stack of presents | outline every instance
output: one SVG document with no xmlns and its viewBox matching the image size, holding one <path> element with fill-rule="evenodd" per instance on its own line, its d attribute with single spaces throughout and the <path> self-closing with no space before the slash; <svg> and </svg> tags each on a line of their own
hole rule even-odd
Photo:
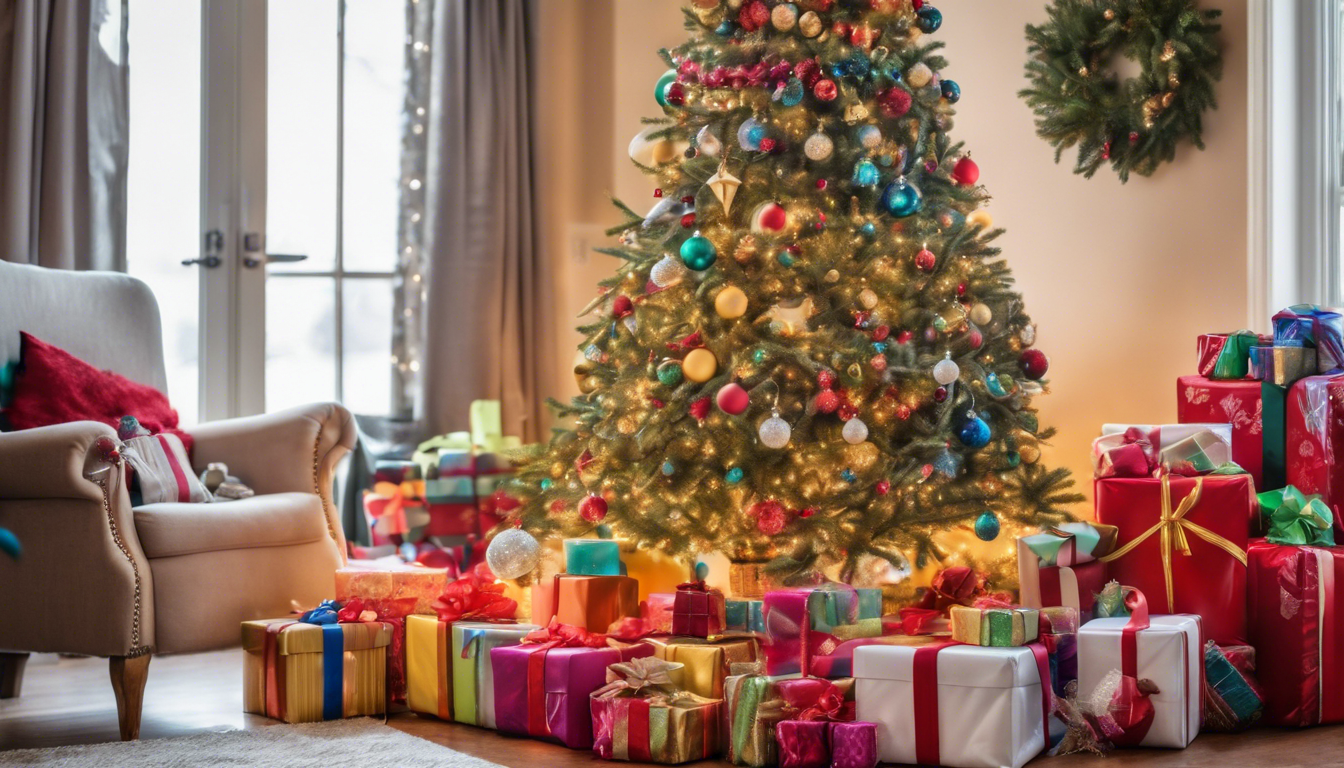
<svg viewBox="0 0 1344 768">
<path fill-rule="evenodd" d="M 1344 547 L 1334 547 L 1344 476 L 1331 442 L 1344 428 L 1344 318 L 1316 307 L 1298 305 L 1275 315 L 1272 338 L 1243 333 L 1200 337 L 1200 374 L 1179 379 L 1179 425 L 1107 425 L 1094 444 L 1095 521 L 1061 524 L 1017 540 L 1020 594 L 990 592 L 984 576 L 962 566 L 942 571 L 919 603 L 884 616 L 881 591 L 828 582 L 726 594 L 697 580 L 641 596 L 638 569 L 627 568 L 616 540 L 584 539 L 565 541 L 565 571 L 532 584 L 530 624 L 519 621 L 517 604 L 483 567 L 431 584 L 413 584 L 409 574 L 340 585 L 338 600 L 292 619 L 245 623 L 247 710 L 295 722 L 382 712 L 399 685 L 411 711 L 594 752 L 603 759 L 672 763 L 719 757 L 746 766 L 870 768 L 880 762 L 954 766 L 1021 766 L 1040 754 L 1146 747 L 1184 748 L 1202 731 L 1241 731 L 1256 723 L 1297 726 L 1344 722 L 1344 628 L 1333 590 L 1344 581 Z"/>
</svg>

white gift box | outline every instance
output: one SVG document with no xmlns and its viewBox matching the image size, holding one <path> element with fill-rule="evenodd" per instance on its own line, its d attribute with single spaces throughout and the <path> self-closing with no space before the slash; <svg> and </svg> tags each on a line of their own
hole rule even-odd
<svg viewBox="0 0 1344 768">
<path fill-rule="evenodd" d="M 1159 451 L 1169 448 L 1180 441 L 1202 431 L 1211 431 L 1230 445 L 1232 440 L 1232 425 L 1228 423 L 1200 423 L 1152 425 L 1103 423 L 1101 435 L 1105 436 L 1124 433 L 1128 428 L 1135 427 L 1147 434 L 1157 433 L 1157 444 L 1155 448 Z"/>
<path fill-rule="evenodd" d="M 1041 678 L 1035 654 L 1030 647 L 1000 648 L 953 644 L 938 650 L 936 670 L 938 765 L 956 768 L 1020 768 L 1046 747 Z M 877 723 L 878 760 L 885 763 L 918 763 L 914 658 L 920 648 L 894 645 L 872 645 L 855 648 L 853 665 L 857 720 Z"/>
<path fill-rule="evenodd" d="M 1154 722 L 1139 746 L 1185 748 L 1199 732 L 1202 694 L 1202 650 L 1201 627 L 1198 615 L 1151 615 L 1148 628 L 1137 632 L 1137 678 L 1151 680 L 1160 691 L 1150 697 L 1154 710 Z M 1121 636 L 1128 617 L 1094 619 L 1081 627 L 1077 633 L 1080 698 L 1089 696 L 1108 673 L 1121 667 Z"/>
</svg>

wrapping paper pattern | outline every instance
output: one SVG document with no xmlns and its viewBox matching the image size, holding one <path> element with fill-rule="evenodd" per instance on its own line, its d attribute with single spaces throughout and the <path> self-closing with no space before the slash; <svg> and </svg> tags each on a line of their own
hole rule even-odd
<svg viewBox="0 0 1344 768">
<path fill-rule="evenodd" d="M 878 762 L 877 739 L 877 724 L 869 722 L 856 721 L 847 723 L 837 722 L 830 723 L 829 736 L 832 768 L 875 768 Z"/>
<path fill-rule="evenodd" d="M 720 699 L 724 698 L 724 682 L 734 664 L 749 664 L 757 661 L 760 654 L 759 644 L 754 637 L 723 637 L 712 642 L 693 638 L 674 638 L 651 638 L 646 641 L 654 647 L 654 656 L 666 661 L 679 663 L 685 666 L 670 673 L 673 683 L 677 688 L 705 698 Z"/>
<path fill-rule="evenodd" d="M 1280 440 L 1271 440 L 1267 447 L 1264 419 L 1267 405 L 1263 400 L 1262 383 L 1254 380 L 1214 380 L 1199 376 L 1184 376 L 1177 379 L 1177 418 L 1183 424 L 1227 423 L 1231 425 L 1232 460 L 1252 476 L 1256 487 L 1277 487 L 1283 485 L 1282 463 L 1275 466 L 1274 461 L 1282 458 L 1283 450 Z M 1270 466 L 1265 464 L 1267 452 L 1271 460 Z"/>
<path fill-rule="evenodd" d="M 769 642 L 765 648 L 767 672 L 772 675 L 797 673 L 827 676 L 847 675 L 847 671 L 830 669 L 822 673 L 815 663 L 816 658 L 835 655 L 846 641 L 882 636 L 881 589 L 856 589 L 847 585 L 826 585 L 774 591 L 766 594 L 763 601 L 764 618 Z"/>
<path fill-rule="evenodd" d="M 584 628 L 591 632 L 605 633 L 612 624 L 627 616 L 640 617 L 639 587 L 635 579 L 623 576 L 582 576 L 558 574 L 548 582 L 544 580 L 532 587 L 532 623 L 542 626 L 548 625 L 553 617 L 561 623 Z"/>
<path fill-rule="evenodd" d="M 1251 645 L 1256 649 L 1257 678 L 1264 692 L 1265 722 L 1272 725 L 1303 726 L 1344 722 L 1344 662 L 1340 657 L 1344 626 L 1335 589 L 1344 577 L 1344 547 L 1307 547 L 1279 546 L 1258 539 L 1250 547 L 1248 594 Z"/>
<path fill-rule="evenodd" d="M 1197 346 L 1198 356 L 1198 371 L 1200 375 L 1213 379 L 1241 379 L 1247 377 L 1250 351 L 1253 346 L 1261 344 L 1264 340 L 1256 334 L 1245 330 L 1230 333 L 1202 334 L 1198 336 Z"/>
<path fill-rule="evenodd" d="M 447 568 L 431 568 L 409 564 L 396 566 L 380 563 L 376 566 L 351 565 L 337 569 L 335 573 L 335 585 L 336 601 L 343 603 L 358 598 L 384 616 L 419 614 L 434 614 L 433 602 L 443 591 L 448 579 Z M 415 601 L 407 605 L 404 601 L 411 598 Z M 392 612 L 385 612 L 382 607 L 387 607 Z"/>
<path fill-rule="evenodd" d="M 1304 347 L 1255 346 L 1251 350 L 1250 377 L 1283 388 L 1289 387 L 1293 382 L 1317 373 L 1317 358 L 1315 349 Z"/>
<path fill-rule="evenodd" d="M 1040 610 L 1040 622 L 1039 629 L 1040 641 L 1049 654 L 1050 672 L 1054 695 L 1061 697 L 1066 696 L 1069 683 L 1076 682 L 1078 674 L 1077 632 L 1079 625 L 1079 614 L 1075 609 L 1068 607 L 1048 607 Z"/>
<path fill-rule="evenodd" d="M 1263 714 L 1263 698 L 1253 678 L 1254 664 L 1254 648 L 1247 646 L 1230 646 L 1224 650 L 1210 640 L 1204 647 L 1205 678 L 1204 693 L 1204 720 L 1201 730 L 1205 732 L 1240 732 L 1252 726 Z"/>
<path fill-rule="evenodd" d="M 296 623 L 292 618 L 242 622 L 242 640 L 245 653 L 244 674 L 244 712 L 263 715 L 290 723 L 313 722 L 344 717 L 384 714 L 386 701 L 386 650 L 392 639 L 392 626 L 384 622 L 351 623 L 320 625 Z"/>
<path fill-rule="evenodd" d="M 1272 317 L 1274 346 L 1302 346 L 1316 348 L 1317 370 L 1322 373 L 1334 370 L 1344 364 L 1344 316 L 1335 311 L 1308 304 L 1298 304 L 1279 311 Z"/>
<path fill-rule="evenodd" d="M 1344 376 L 1311 376 L 1293 384 L 1286 398 L 1286 444 L 1292 447 L 1287 464 L 1286 482 L 1308 495 L 1319 495 L 1332 510 L 1335 541 L 1344 541 L 1344 465 L 1340 452 L 1344 447 Z"/>
<path fill-rule="evenodd" d="M 1040 614 L 1038 610 L 1029 608 L 981 608 L 953 605 L 950 609 L 952 639 L 958 642 L 974 645 L 998 647 L 1014 647 L 1024 645 L 1037 640 L 1040 623 Z"/>
<path fill-rule="evenodd" d="M 822 721 L 783 720 L 776 725 L 776 736 L 779 759 L 779 768 L 826 768 L 830 763 L 830 751 L 828 740 L 830 723 Z"/>
<path fill-rule="evenodd" d="M 720 732 L 722 725 L 722 701 L 680 692 L 671 694 L 657 694 L 647 697 L 593 697 L 591 703 L 594 750 L 603 759 L 675 764 L 716 757 L 721 751 Z"/>
<path fill-rule="evenodd" d="M 640 611 L 641 617 L 647 625 L 651 631 L 667 634 L 671 634 L 672 628 L 673 607 L 675 600 L 675 593 L 653 593 L 641 602 Z"/>
<path fill-rule="evenodd" d="M 446 622 L 432 616 L 412 616 L 407 618 L 407 705 L 413 711 L 488 728 L 495 728 L 494 677 L 489 652 L 492 648 L 516 645 L 537 626 L 525 624 L 459 621 Z"/>
</svg>

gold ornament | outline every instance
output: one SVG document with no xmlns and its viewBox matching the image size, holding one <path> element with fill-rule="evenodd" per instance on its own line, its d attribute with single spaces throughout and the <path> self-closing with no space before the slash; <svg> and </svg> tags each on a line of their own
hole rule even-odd
<svg viewBox="0 0 1344 768">
<path fill-rule="evenodd" d="M 966 216 L 966 224 L 974 226 L 979 226 L 986 231 L 993 227 L 993 219 L 987 210 L 979 209 Z"/>
<path fill-rule="evenodd" d="M 823 279 L 827 283 L 834 283 L 838 282 L 840 275 L 837 269 L 831 269 L 825 274 Z"/>
<path fill-rule="evenodd" d="M 862 103 L 855 102 L 846 106 L 843 119 L 847 124 L 854 125 L 866 119 L 870 114 L 868 108 Z"/>
<path fill-rule="evenodd" d="M 745 293 L 739 288 L 735 286 L 728 286 L 719 292 L 715 298 L 714 306 L 718 315 L 725 319 L 735 319 L 741 317 L 746 313 L 748 306 L 748 299 Z"/>
<path fill-rule="evenodd" d="M 798 20 L 798 28 L 804 37 L 813 38 L 821 34 L 824 29 L 824 24 L 816 12 L 812 11 L 806 11 Z"/>
<path fill-rule="evenodd" d="M 969 315 L 971 321 L 979 326 L 987 326 L 991 321 L 993 316 L 990 307 L 981 302 L 972 306 Z"/>
<path fill-rule="evenodd" d="M 1109 9 L 1104 10 L 1103 15 L 1104 18 L 1109 21 L 1114 20 L 1116 15 L 1114 9 L 1107 8 Z"/>
<path fill-rule="evenodd" d="M 1163 62 L 1169 62 L 1176 57 L 1176 51 L 1172 41 L 1168 40 L 1164 44 L 1162 52 L 1158 59 Z"/>
<path fill-rule="evenodd" d="M 866 472 L 874 467 L 880 455 L 880 451 L 875 444 L 869 441 L 865 441 L 854 445 L 847 445 L 844 450 L 845 460 L 848 466 L 857 472 Z"/>
<path fill-rule="evenodd" d="M 933 72 L 927 65 L 922 62 L 918 62 L 909 68 L 906 73 L 906 81 L 915 88 L 921 88 L 929 84 L 933 76 Z"/>
<path fill-rule="evenodd" d="M 734 176 L 728 171 L 725 159 L 716 172 L 710 177 L 705 182 L 722 205 L 725 217 L 730 214 L 731 205 L 741 184 L 741 180 Z"/>
<path fill-rule="evenodd" d="M 872 309 L 876 306 L 878 299 L 876 292 L 869 288 L 864 288 L 859 294 L 859 303 L 866 309 Z"/>
<path fill-rule="evenodd" d="M 754 236 L 750 235 L 745 235 L 739 241 L 733 255 L 735 261 L 741 264 L 745 264 L 751 261 L 757 252 L 757 242 Z"/>
<path fill-rule="evenodd" d="M 683 374 L 687 380 L 697 383 L 704 383 L 713 377 L 717 371 L 718 363 L 713 353 L 706 348 L 700 347 L 690 351 L 682 362 Z"/>
</svg>

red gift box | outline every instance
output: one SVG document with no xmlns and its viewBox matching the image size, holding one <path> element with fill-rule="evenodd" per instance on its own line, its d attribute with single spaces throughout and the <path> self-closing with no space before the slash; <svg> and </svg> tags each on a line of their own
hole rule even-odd
<svg viewBox="0 0 1344 768">
<path fill-rule="evenodd" d="M 726 630 L 725 599 L 722 592 L 708 587 L 702 581 L 678 585 L 673 604 L 671 629 L 673 635 L 677 635 L 707 638 L 721 634 Z"/>
<path fill-rule="evenodd" d="M 1291 446 L 1286 459 L 1286 481 L 1308 495 L 1320 495 L 1334 513 L 1334 527 L 1336 540 L 1344 541 L 1344 520 L 1340 517 L 1344 508 L 1344 463 L 1336 453 L 1344 448 L 1344 377 L 1312 376 L 1295 382 L 1286 396 L 1286 445 Z"/>
<path fill-rule="evenodd" d="M 426 505 L 430 520 L 425 532 L 427 536 L 462 536 L 478 534 L 478 506 L 474 503 L 430 503 Z"/>
<path fill-rule="evenodd" d="M 1276 545 L 1257 539 L 1248 552 L 1248 600 L 1250 641 L 1256 649 L 1256 675 L 1264 693 L 1266 723 L 1273 725 L 1303 726 L 1344 722 L 1344 661 L 1339 643 L 1344 639 L 1344 614 L 1334 590 L 1344 587 L 1344 547 L 1303 547 Z"/>
<path fill-rule="evenodd" d="M 1262 398 L 1260 381 L 1246 379 L 1236 380 L 1214 380 L 1198 375 L 1178 377 L 1177 423 L 1230 423 L 1232 427 L 1232 460 L 1251 475 L 1257 488 L 1264 486 L 1263 453 Z"/>
<path fill-rule="evenodd" d="M 1247 520 L 1258 506 L 1249 474 L 1198 477 L 1108 478 L 1095 480 L 1096 521 L 1118 527 L 1117 549 L 1101 559 L 1109 564 L 1110 578 L 1147 594 L 1154 613 L 1201 615 L 1206 638 L 1223 645 L 1245 644 Z"/>
<path fill-rule="evenodd" d="M 1090 617 L 1096 596 L 1110 579 L 1109 570 L 1107 563 L 1094 561 L 1068 566 L 1035 566 L 1034 572 L 1019 566 L 1020 590 L 1020 603 L 1025 607 L 1037 608 L 1063 606 L 1075 608 L 1082 615 Z"/>
</svg>

